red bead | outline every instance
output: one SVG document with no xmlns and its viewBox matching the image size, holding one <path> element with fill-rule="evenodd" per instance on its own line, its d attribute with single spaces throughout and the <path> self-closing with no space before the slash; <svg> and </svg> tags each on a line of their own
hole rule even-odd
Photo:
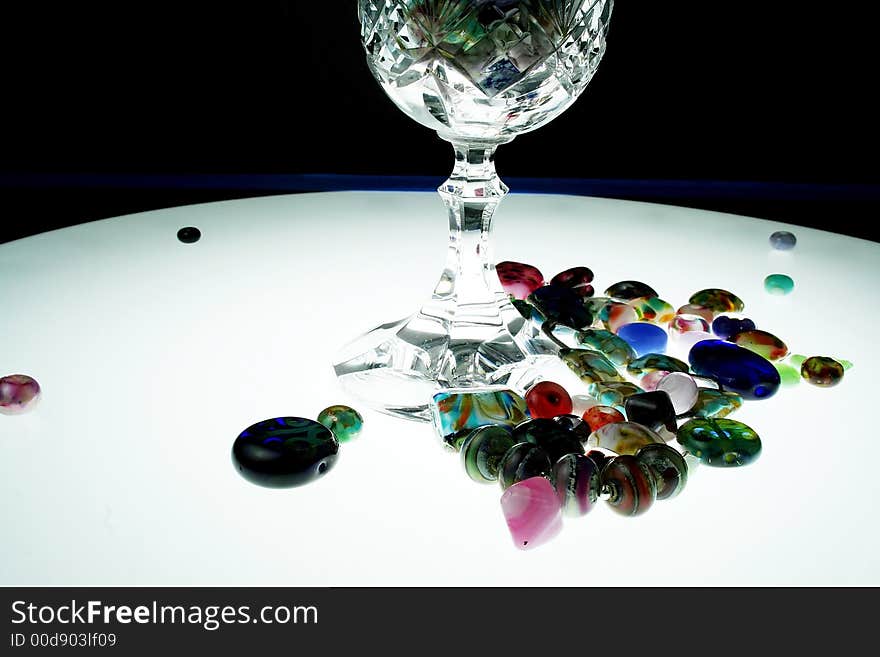
<svg viewBox="0 0 880 657">
<path fill-rule="evenodd" d="M 594 288 L 590 284 L 593 280 L 594 274 L 588 267 L 575 267 L 560 273 L 553 277 L 549 284 L 568 288 L 576 294 L 583 297 L 591 297 L 594 293 Z"/>
<path fill-rule="evenodd" d="M 544 285 L 543 275 L 536 267 L 523 263 L 506 261 L 496 264 L 495 269 L 504 291 L 519 300 L 524 300 L 536 290 Z"/>
<path fill-rule="evenodd" d="M 613 407 L 599 405 L 593 407 L 584 412 L 583 419 L 589 426 L 591 431 L 593 432 L 606 425 L 625 421 L 625 416 Z"/>
<path fill-rule="evenodd" d="M 543 381 L 533 386 L 525 395 L 525 399 L 532 418 L 545 418 L 550 419 L 562 415 L 570 414 L 573 407 L 571 398 L 567 391 L 560 385 L 550 381 Z"/>
</svg>

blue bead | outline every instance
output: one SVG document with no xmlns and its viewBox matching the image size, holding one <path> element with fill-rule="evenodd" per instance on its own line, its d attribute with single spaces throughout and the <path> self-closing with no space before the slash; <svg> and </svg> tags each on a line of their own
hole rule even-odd
<svg viewBox="0 0 880 657">
<path fill-rule="evenodd" d="M 689 354 L 689 361 L 694 374 L 709 377 L 717 381 L 724 390 L 735 392 L 747 399 L 757 400 L 769 398 L 776 393 L 781 383 L 779 373 L 771 362 L 751 351 L 730 343 L 719 340 L 705 340 L 694 345 Z"/>
<path fill-rule="evenodd" d="M 646 322 L 635 322 L 624 325 L 617 331 L 617 335 L 629 344 L 638 356 L 652 353 L 663 354 L 666 350 L 668 338 L 667 332 L 659 326 Z"/>
<path fill-rule="evenodd" d="M 750 319 L 738 319 L 722 315 L 715 318 L 712 324 L 712 331 L 719 337 L 724 340 L 728 340 L 743 332 L 755 330 L 757 325 Z"/>
<path fill-rule="evenodd" d="M 528 297 L 528 301 L 533 305 L 544 319 L 575 329 L 580 329 L 590 326 L 593 321 L 593 317 L 583 304 L 582 298 L 569 289 L 554 285 L 548 285 L 537 289 Z"/>
</svg>

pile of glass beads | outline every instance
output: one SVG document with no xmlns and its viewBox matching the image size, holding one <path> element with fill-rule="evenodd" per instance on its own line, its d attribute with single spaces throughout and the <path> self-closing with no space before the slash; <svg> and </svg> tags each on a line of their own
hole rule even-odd
<svg viewBox="0 0 880 657">
<path fill-rule="evenodd" d="M 458 452 L 467 475 L 477 483 L 499 482 L 503 491 L 501 506 L 515 545 L 523 550 L 537 547 L 560 533 L 563 516 L 584 516 L 602 500 L 623 516 L 637 516 L 649 510 L 655 501 L 673 499 L 686 487 L 689 469 L 698 463 L 718 467 L 736 467 L 751 463 L 761 455 L 760 435 L 747 425 L 727 417 L 749 400 L 769 400 L 780 388 L 803 379 L 822 388 L 838 384 L 850 364 L 823 356 L 807 358 L 790 354 L 787 344 L 742 315 L 745 305 L 739 297 L 723 289 L 701 289 L 677 310 L 646 283 L 625 280 L 609 287 L 601 298 L 593 296 L 593 273 L 588 267 L 575 267 L 554 276 L 548 284 L 536 266 L 505 261 L 497 266 L 500 279 L 513 304 L 526 319 L 533 338 L 543 340 L 585 386 L 587 394 L 572 394 L 557 382 L 540 379 L 521 392 L 501 387 L 449 390 L 435 394 L 432 406 L 434 426 L 448 448 Z M 666 353 L 667 349 L 687 356 L 687 362 Z"/>
</svg>

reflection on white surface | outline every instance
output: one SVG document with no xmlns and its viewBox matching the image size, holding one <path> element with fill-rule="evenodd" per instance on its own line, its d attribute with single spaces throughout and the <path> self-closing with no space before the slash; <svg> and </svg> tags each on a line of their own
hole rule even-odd
<svg viewBox="0 0 880 657">
<path fill-rule="evenodd" d="M 430 427 L 367 412 L 359 440 L 343 446 L 334 472 L 312 486 L 288 490 L 261 489 L 240 479 L 230 463 L 230 447 L 240 429 L 277 414 L 313 417 L 328 404 L 349 402 L 338 388 L 329 362 L 346 338 L 390 316 L 404 316 L 429 288 L 443 259 L 444 226 L 434 194 L 340 193 L 265 198 L 179 208 L 118 218 L 45 234 L 0 247 L 0 283 L 7 292 L 0 322 L 0 371 L 32 374 L 43 387 L 43 402 L 30 415 L 0 418 L 1 584 L 526 585 L 880 584 L 880 535 L 872 423 L 878 350 L 872 333 L 880 318 L 872 293 L 880 283 L 880 245 L 803 228 L 788 227 L 799 239 L 791 253 L 770 250 L 767 237 L 784 224 L 664 206 L 572 197 L 512 195 L 498 211 L 496 257 L 535 263 L 547 276 L 574 265 L 592 267 L 598 292 L 619 279 L 644 280 L 677 308 L 701 287 L 727 287 L 746 301 L 746 315 L 787 342 L 795 353 L 842 357 L 855 363 L 839 387 L 825 390 L 802 384 L 763 402 L 749 402 L 735 416 L 761 433 L 765 452 L 753 466 L 728 470 L 698 467 L 680 498 L 656 504 L 646 516 L 626 520 L 601 507 L 583 519 L 568 520 L 560 537 L 533 553 L 514 550 L 499 507 L 500 487 L 471 483 L 456 458 L 442 450 Z M 768 273 L 788 273 L 797 284 L 789 297 L 767 295 L 762 284 Z M 175 232 L 186 224 L 200 227 L 204 237 L 194 246 L 178 243 Z"/>
</svg>

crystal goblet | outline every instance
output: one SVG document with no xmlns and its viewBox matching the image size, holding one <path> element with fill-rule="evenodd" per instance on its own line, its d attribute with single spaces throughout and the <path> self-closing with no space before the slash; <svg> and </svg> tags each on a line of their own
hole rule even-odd
<svg viewBox="0 0 880 657">
<path fill-rule="evenodd" d="M 455 148 L 454 173 L 437 189 L 448 211 L 450 231 L 446 266 L 430 300 L 416 313 L 406 319 L 381 325 L 346 346 L 333 365 L 344 387 L 378 410 L 413 419 L 428 419 L 431 395 L 445 388 L 464 388 L 500 384 L 511 385 L 547 354 L 501 287 L 491 255 L 491 228 L 494 211 L 508 190 L 496 174 L 493 158 L 497 147 L 552 120 L 572 104 L 588 85 L 604 53 L 613 0 L 358 0 L 361 31 L 369 68 L 389 97 L 408 116 L 430 128 Z"/>
</svg>

